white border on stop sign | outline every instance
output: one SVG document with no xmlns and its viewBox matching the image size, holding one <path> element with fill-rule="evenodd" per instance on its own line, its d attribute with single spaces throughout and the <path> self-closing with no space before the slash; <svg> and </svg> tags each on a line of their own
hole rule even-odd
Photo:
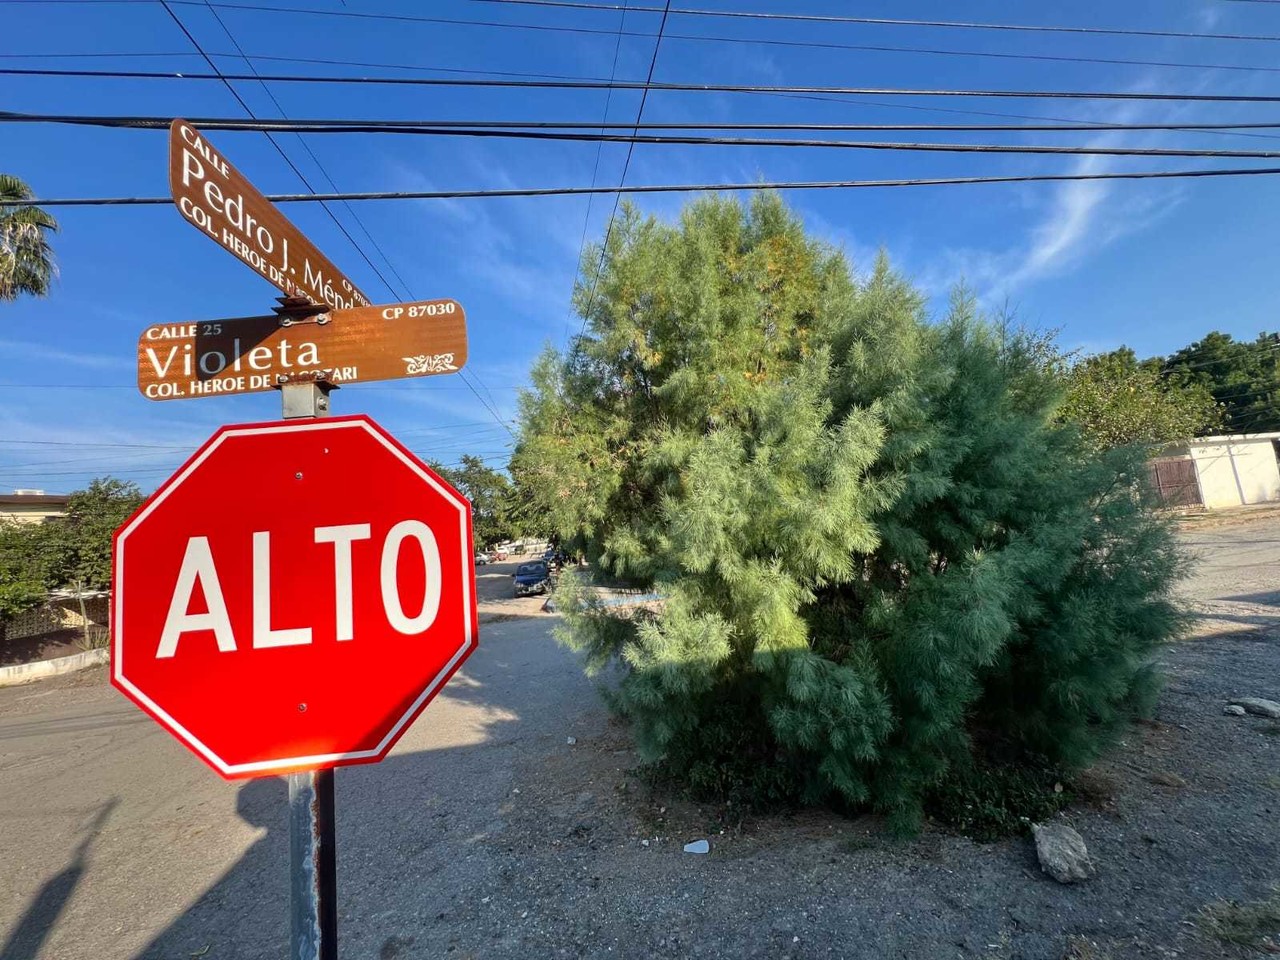
<svg viewBox="0 0 1280 960">
<path fill-rule="evenodd" d="M 112 672 L 117 681 L 126 688 L 174 733 L 227 777 L 284 772 L 311 767 L 321 767 L 376 758 L 385 751 L 467 653 L 475 643 L 471 612 L 470 578 L 465 574 L 471 561 L 466 506 L 381 433 L 366 417 L 357 419 L 313 420 L 301 423 L 230 429 L 218 435 L 179 472 L 168 481 L 162 494 L 148 503 L 118 534 L 114 546 L 117 579 L 123 582 L 124 568 L 123 545 L 129 534 L 187 478 L 227 437 L 358 428 L 366 431 L 459 511 L 465 642 L 374 748 L 370 750 L 279 759 L 241 764 L 226 764 L 123 675 L 122 627 L 123 595 L 118 590 L 113 615 Z"/>
</svg>

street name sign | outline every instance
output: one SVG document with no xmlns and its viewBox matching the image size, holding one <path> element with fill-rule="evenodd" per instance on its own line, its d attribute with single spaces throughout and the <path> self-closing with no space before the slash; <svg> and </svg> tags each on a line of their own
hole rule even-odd
<svg viewBox="0 0 1280 960">
<path fill-rule="evenodd" d="M 262 776 L 380 760 L 473 650 L 478 640 L 470 504 L 367 416 L 223 426 L 118 529 L 113 546 L 111 683 L 226 778 Z"/>
<path fill-rule="evenodd" d="M 151 325 L 140 334 L 137 350 L 137 378 L 139 390 L 149 399 L 166 400 L 264 391 L 287 383 L 321 379 L 334 385 L 454 373 L 465 365 L 468 353 L 465 311 L 455 300 L 445 299 L 331 311 L 297 320 L 277 315 Z"/>
<path fill-rule="evenodd" d="M 215 150 L 198 130 L 182 119 L 173 120 L 170 127 L 169 176 L 172 197 L 182 216 L 213 240 L 288 295 L 304 297 L 337 310 L 368 306 L 371 301 L 223 156 Z"/>
</svg>

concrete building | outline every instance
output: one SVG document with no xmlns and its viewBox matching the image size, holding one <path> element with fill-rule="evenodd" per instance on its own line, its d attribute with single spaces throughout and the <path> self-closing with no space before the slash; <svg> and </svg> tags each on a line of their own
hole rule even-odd
<svg viewBox="0 0 1280 960">
<path fill-rule="evenodd" d="M 69 501 L 69 495 L 46 494 L 43 490 L 25 490 L 19 489 L 10 494 L 0 494 L 0 521 L 39 522 L 65 515 Z"/>
<path fill-rule="evenodd" d="M 1244 435 L 1204 437 L 1167 448 L 1151 465 L 1152 480 L 1168 505 L 1190 506 L 1198 504 L 1213 509 L 1280 501 L 1280 432 Z"/>
</svg>

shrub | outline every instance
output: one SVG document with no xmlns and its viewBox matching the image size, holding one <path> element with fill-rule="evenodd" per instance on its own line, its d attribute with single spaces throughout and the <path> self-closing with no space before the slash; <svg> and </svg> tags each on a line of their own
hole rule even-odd
<svg viewBox="0 0 1280 960">
<path fill-rule="evenodd" d="M 923 299 L 881 259 L 870 277 L 856 283 L 841 255 L 809 237 L 777 197 L 762 194 L 747 207 L 717 197 L 693 202 L 674 227 L 628 212 L 610 234 L 601 275 L 585 280 L 576 297 L 589 329 L 566 356 L 544 355 L 522 404 L 522 436 L 514 464 L 563 540 L 581 544 L 600 572 L 667 595 L 658 613 L 626 614 L 591 603 L 571 576 L 561 583 L 562 639 L 583 654 L 591 671 L 617 661 L 623 670 L 610 702 L 632 722 L 640 752 L 699 790 L 773 801 L 869 803 L 905 832 L 917 828 L 926 798 L 950 771 L 974 762 L 1020 767 L 1033 758 L 1067 771 L 1090 761 L 1153 696 L 1151 654 L 1184 623 L 1170 592 L 1184 569 L 1168 526 L 1141 500 L 1141 453 L 1125 447 L 1100 454 L 1054 416 L 1062 391 L 1062 365 L 1050 342 L 986 323 L 962 291 L 941 323 L 926 323 Z"/>
</svg>

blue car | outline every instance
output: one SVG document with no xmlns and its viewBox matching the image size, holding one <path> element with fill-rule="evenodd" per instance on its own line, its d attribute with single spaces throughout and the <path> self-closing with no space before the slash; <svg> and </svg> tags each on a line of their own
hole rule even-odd
<svg viewBox="0 0 1280 960">
<path fill-rule="evenodd" d="M 542 560 L 538 560 L 521 564 L 514 575 L 514 582 L 515 596 L 519 597 L 546 593 L 551 588 L 551 569 L 548 563 Z"/>
</svg>

